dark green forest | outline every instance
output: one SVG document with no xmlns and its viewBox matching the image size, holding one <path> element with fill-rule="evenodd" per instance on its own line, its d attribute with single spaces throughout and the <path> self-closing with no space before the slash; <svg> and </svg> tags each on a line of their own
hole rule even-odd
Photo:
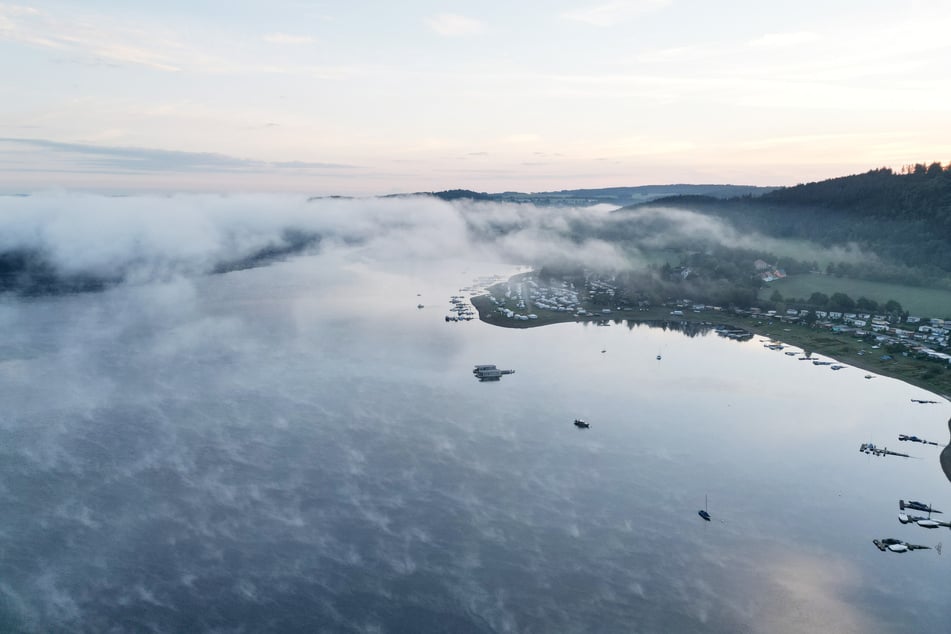
<svg viewBox="0 0 951 634">
<path fill-rule="evenodd" d="M 657 185 L 566 190 L 528 193 L 511 191 L 499 193 L 490 193 L 459 189 L 413 194 L 417 195 L 429 195 L 448 201 L 464 199 L 483 201 L 530 203 L 539 206 L 588 206 L 602 203 L 621 206 L 632 205 L 671 196 L 706 196 L 719 199 L 733 198 L 743 196 L 758 196 L 775 189 L 771 187 L 707 184 L 675 184 L 673 185 Z"/>
<path fill-rule="evenodd" d="M 790 306 L 832 310 L 901 313 L 901 305 L 889 298 L 850 297 L 841 291 L 828 296 L 817 292 L 808 297 L 785 298 L 775 291 L 767 302 L 759 296 L 764 268 L 753 266 L 758 261 L 783 275 L 823 274 L 842 279 L 842 289 L 849 288 L 849 278 L 937 289 L 951 289 L 951 164 L 946 168 L 936 163 L 910 166 L 897 173 L 884 167 L 861 174 L 778 189 L 756 196 L 726 198 L 686 195 L 673 196 L 616 210 L 607 223 L 590 223 L 576 217 L 571 224 L 571 236 L 581 248 L 586 239 L 603 240 L 635 252 L 654 252 L 655 259 L 637 270 L 613 272 L 620 294 L 626 302 L 663 303 L 682 298 L 719 305 L 743 307 L 758 305 L 780 309 Z M 581 270 L 563 270 L 556 264 L 542 268 L 543 276 L 579 277 Z M 508 227 L 492 227 L 502 233 Z"/>
<path fill-rule="evenodd" d="M 830 274 L 908 284 L 944 286 L 951 271 L 951 164 L 944 168 L 940 163 L 910 165 L 898 173 L 888 168 L 872 170 L 866 173 L 804 184 L 775 190 L 754 198 L 748 196 L 725 199 L 696 196 L 674 196 L 651 201 L 650 206 L 671 206 L 716 216 L 727 220 L 740 231 L 754 231 L 773 237 L 806 239 L 826 246 L 852 244 L 877 255 L 881 261 L 860 264 L 836 263 Z"/>
</svg>

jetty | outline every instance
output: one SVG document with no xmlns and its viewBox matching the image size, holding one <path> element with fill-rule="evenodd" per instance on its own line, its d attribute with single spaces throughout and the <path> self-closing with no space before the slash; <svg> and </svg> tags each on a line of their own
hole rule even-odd
<svg viewBox="0 0 951 634">
<path fill-rule="evenodd" d="M 868 455 L 880 456 L 884 456 L 888 455 L 908 458 L 911 457 L 907 454 L 892 451 L 885 448 L 880 448 L 872 443 L 863 443 L 860 447 L 859 451 Z"/>
</svg>

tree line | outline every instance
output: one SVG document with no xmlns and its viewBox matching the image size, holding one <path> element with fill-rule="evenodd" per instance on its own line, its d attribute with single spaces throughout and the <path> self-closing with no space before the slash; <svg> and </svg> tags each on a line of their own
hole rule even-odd
<svg viewBox="0 0 951 634">
<path fill-rule="evenodd" d="M 755 231 L 779 238 L 802 238 L 825 245 L 854 243 L 863 249 L 875 253 L 879 258 L 860 263 L 836 263 L 834 274 L 860 278 L 928 286 L 948 286 L 951 272 L 951 165 L 921 164 L 905 167 L 900 174 L 886 167 L 864 173 L 778 189 L 757 197 L 750 196 L 721 200 L 707 197 L 689 196 L 667 198 L 653 203 L 680 207 L 724 218 L 740 230 Z"/>
</svg>

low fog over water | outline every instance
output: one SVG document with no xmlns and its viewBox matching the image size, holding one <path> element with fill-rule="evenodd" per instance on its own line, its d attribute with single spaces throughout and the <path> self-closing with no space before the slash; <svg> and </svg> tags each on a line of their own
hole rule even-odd
<svg viewBox="0 0 951 634">
<path fill-rule="evenodd" d="M 572 240 L 572 222 L 612 222 L 608 209 L 551 211 L 525 206 L 456 204 L 425 198 L 309 201 L 278 196 L 114 198 L 59 194 L 2 200 L 2 247 L 38 253 L 62 275 L 94 275 L 111 282 L 100 292 L 34 296 L 6 295 L 0 303 L 0 501 L 0 630 L 31 632 L 526 632 L 901 632 L 913 627 L 942 632 L 948 621 L 949 560 L 930 549 L 903 554 L 878 552 L 870 540 L 890 536 L 933 547 L 949 533 L 897 523 L 898 499 L 919 499 L 951 514 L 951 491 L 934 446 L 901 448 L 914 458 L 874 458 L 857 452 L 863 441 L 894 448 L 899 432 L 945 441 L 951 405 L 911 403 L 935 396 L 882 376 L 870 382 L 854 367 L 836 373 L 765 348 L 757 339 L 744 343 L 641 326 L 563 324 L 524 331 L 444 321 L 449 297 L 479 278 L 566 255 L 589 266 L 610 269 L 631 258 L 606 242 Z M 497 383 L 478 383 L 469 370 L 479 362 L 517 370 Z M 707 495 L 713 522 L 697 517 Z M 592 422 L 588 431 L 571 426 L 577 416 Z"/>
<path fill-rule="evenodd" d="M 694 244 L 761 250 L 808 260 L 819 257 L 851 262 L 875 260 L 875 254 L 864 253 L 854 244 L 817 246 L 801 240 L 785 241 L 753 233 L 741 233 L 724 220 L 682 209 L 653 207 L 618 212 L 608 204 L 582 208 L 460 200 L 449 202 L 428 196 L 351 199 L 239 194 L 235 195 L 115 196 L 54 192 L 21 197 L 0 197 L 0 257 L 25 252 L 60 276 L 82 276 L 111 283 L 167 281 L 172 278 L 257 265 L 291 253 L 314 252 L 329 244 L 364 250 L 378 260 L 424 260 L 454 257 L 534 265 L 577 265 L 599 270 L 615 271 L 645 266 L 643 251 Z"/>
</svg>

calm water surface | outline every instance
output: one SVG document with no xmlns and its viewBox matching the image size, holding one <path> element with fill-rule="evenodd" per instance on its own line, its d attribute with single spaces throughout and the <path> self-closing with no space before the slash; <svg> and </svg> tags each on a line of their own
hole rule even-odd
<svg viewBox="0 0 951 634">
<path fill-rule="evenodd" d="M 408 264 L 329 255 L 215 277 L 49 299 L 0 303 L 0 502 L 0 632 L 862 632 L 945 631 L 950 620 L 951 552 L 880 553 L 870 540 L 892 536 L 928 546 L 951 540 L 951 532 L 898 524 L 899 498 L 927 501 L 951 514 L 951 487 L 938 467 L 938 448 L 896 442 L 902 432 L 946 443 L 950 405 L 915 405 L 910 398 L 936 398 L 917 388 L 850 368 L 837 373 L 764 348 L 757 339 L 744 343 L 641 326 L 567 324 L 527 330 L 444 322 L 449 296 L 495 267 L 456 262 Z M 490 385 L 475 381 L 470 370 L 475 363 L 494 363 L 518 372 Z M 870 458 L 857 451 L 868 440 L 916 457 Z M 696 514 L 707 496 L 714 521 L 706 524 Z M 578 416 L 591 421 L 591 430 L 577 430 L 570 424 Z"/>
</svg>

